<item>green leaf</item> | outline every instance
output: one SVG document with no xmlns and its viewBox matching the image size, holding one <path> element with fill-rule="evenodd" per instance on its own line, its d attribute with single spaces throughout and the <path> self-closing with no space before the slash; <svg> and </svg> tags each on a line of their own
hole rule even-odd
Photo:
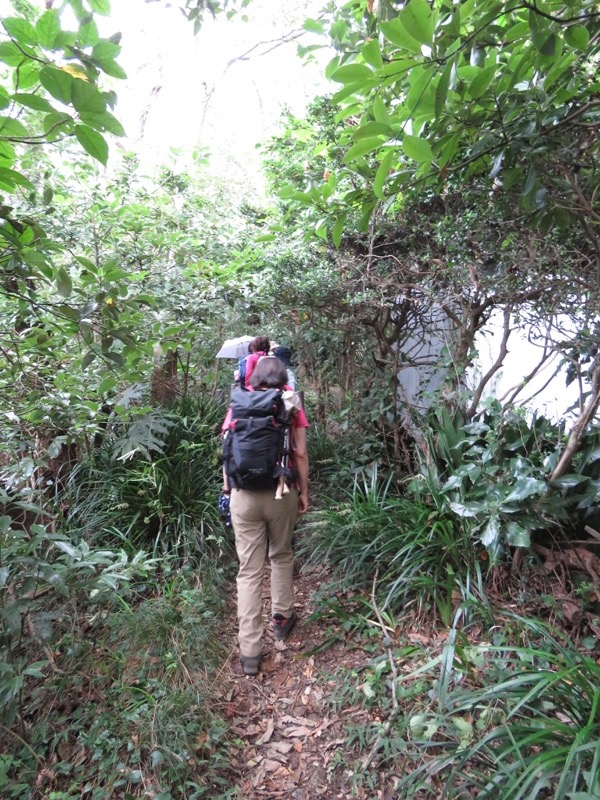
<svg viewBox="0 0 600 800">
<path fill-rule="evenodd" d="M 405 153 L 408 157 L 419 163 L 428 162 L 433 161 L 434 156 L 430 145 L 426 140 L 410 135 L 405 135 L 402 142 L 402 146 Z"/>
<path fill-rule="evenodd" d="M 338 68 L 332 75 L 332 79 L 336 82 L 346 84 L 373 78 L 374 76 L 373 71 L 365 65 L 361 64 L 349 64 Z"/>
<path fill-rule="evenodd" d="M 112 77 L 119 79 L 127 79 L 127 74 L 123 69 L 116 61 L 108 59 L 95 59 L 94 61 L 101 70 Z"/>
<path fill-rule="evenodd" d="M 22 44 L 35 46 L 38 43 L 36 30 L 30 22 L 21 17 L 10 17 L 2 20 L 4 27 L 11 38 Z"/>
<path fill-rule="evenodd" d="M 23 175 L 21 173 L 8 168 L 0 167 L 0 179 L 4 184 L 8 184 L 10 186 L 21 186 L 28 189 L 30 191 L 34 191 L 34 185 Z"/>
<path fill-rule="evenodd" d="M 303 24 L 303 29 L 309 32 L 320 34 L 324 34 L 324 26 L 320 21 L 312 19 L 306 19 Z"/>
<path fill-rule="evenodd" d="M 57 10 L 46 10 L 38 20 L 36 24 L 36 29 L 38 44 L 45 49 L 53 49 L 57 36 L 61 32 L 59 14 Z"/>
<path fill-rule="evenodd" d="M 454 64 L 454 61 L 450 60 L 446 65 L 435 88 L 435 100 L 434 109 L 436 118 L 439 118 L 445 108 L 449 88 L 450 78 Z"/>
<path fill-rule="evenodd" d="M 96 130 L 109 132 L 117 136 L 125 136 L 125 130 L 119 121 L 107 110 L 102 113 L 92 113 L 84 112 L 79 115 L 82 122 Z"/>
<path fill-rule="evenodd" d="M 336 247 L 340 246 L 342 236 L 346 223 L 347 218 L 345 214 L 339 217 L 338 217 L 333 226 L 331 234 L 333 243 Z"/>
<path fill-rule="evenodd" d="M 579 50 L 584 51 L 588 49 L 590 37 L 589 31 L 584 26 L 576 26 L 572 27 L 568 27 L 565 31 L 564 36 L 566 42 L 572 47 Z"/>
<path fill-rule="evenodd" d="M 496 65 L 481 69 L 479 72 L 471 82 L 469 86 L 469 94 L 474 100 L 480 97 L 485 93 L 492 82 L 496 74 Z"/>
<path fill-rule="evenodd" d="M 388 137 L 393 135 L 393 130 L 389 124 L 371 121 L 354 129 L 352 137 L 357 140 L 380 135 Z"/>
<path fill-rule="evenodd" d="M 420 43 L 427 45 L 431 45 L 433 37 L 433 15 L 430 7 L 426 0 L 410 0 L 399 14 L 399 19 L 402 24 L 409 35 Z"/>
<path fill-rule="evenodd" d="M 71 295 L 72 291 L 72 281 L 70 276 L 66 270 L 60 266 L 56 273 L 56 282 L 58 294 L 65 299 Z"/>
<path fill-rule="evenodd" d="M 40 82 L 49 93 L 56 99 L 65 104 L 70 104 L 71 101 L 72 89 L 75 79 L 69 73 L 64 70 L 49 66 L 45 66 L 40 73 Z"/>
<path fill-rule="evenodd" d="M 121 53 L 121 47 L 114 42 L 107 39 L 102 39 L 92 48 L 92 58 L 100 60 L 105 60 L 103 59 L 113 60 Z"/>
<path fill-rule="evenodd" d="M 16 67 L 24 63 L 28 58 L 18 46 L 13 42 L 13 41 L 0 43 L 0 62 L 7 64 L 9 66 Z"/>
<path fill-rule="evenodd" d="M 108 377 L 103 379 L 100 383 L 98 387 L 98 393 L 103 395 L 112 390 L 116 386 L 117 382 L 115 378 L 111 377 Z"/>
<path fill-rule="evenodd" d="M 386 39 L 396 46 L 416 54 L 421 54 L 421 42 L 408 33 L 406 28 L 402 23 L 398 17 L 387 22 L 381 23 L 381 29 Z"/>
<path fill-rule="evenodd" d="M 69 114 L 57 111 L 53 111 L 44 118 L 44 130 L 50 141 L 54 140 L 60 136 L 63 133 L 70 130 L 73 122 L 72 118 Z"/>
<path fill-rule="evenodd" d="M 106 16 L 110 15 L 110 0 L 88 0 L 90 8 L 96 13 Z"/>
<path fill-rule="evenodd" d="M 107 163 L 109 150 L 107 142 L 100 133 L 85 125 L 75 125 L 75 136 L 81 145 L 91 156 L 99 161 L 104 165 Z"/>
<path fill-rule="evenodd" d="M 362 156 L 379 148 L 383 143 L 382 137 L 377 137 L 375 138 L 370 138 L 361 140 L 349 149 L 344 156 L 343 163 L 348 163 L 354 159 Z"/>
<path fill-rule="evenodd" d="M 4 116 L 0 116 L 0 137 L 13 138 L 18 139 L 27 138 L 29 134 L 27 128 L 19 120 Z"/>
<path fill-rule="evenodd" d="M 99 34 L 97 25 L 93 17 L 88 16 L 86 21 L 80 27 L 77 36 L 77 43 L 83 48 L 96 45 L 99 40 Z"/>
<path fill-rule="evenodd" d="M 506 538 L 509 545 L 516 547 L 529 547 L 531 543 L 530 534 L 529 530 L 514 522 L 509 522 L 507 526 Z"/>
<path fill-rule="evenodd" d="M 96 357 L 96 353 L 94 351 L 90 351 L 85 354 L 81 361 L 81 368 L 86 369 L 94 361 Z"/>
<path fill-rule="evenodd" d="M 589 477 L 576 473 L 572 474 L 566 474 L 552 481 L 550 485 L 560 489 L 569 489 L 589 481 Z"/>
<path fill-rule="evenodd" d="M 391 166 L 395 155 L 395 149 L 389 149 L 385 154 L 377 170 L 373 185 L 373 190 L 375 194 L 379 199 L 383 199 L 384 195 L 383 189 Z"/>
<path fill-rule="evenodd" d="M 379 44 L 378 39 L 372 39 L 364 44 L 361 49 L 361 53 L 366 63 L 376 69 L 379 69 L 383 67 L 383 61 Z"/>
<path fill-rule="evenodd" d="M 541 494 L 546 492 L 547 486 L 545 482 L 541 480 L 530 477 L 518 480 L 511 492 L 502 500 L 503 504 L 509 503 L 522 500 L 537 494 Z"/>
<path fill-rule="evenodd" d="M 35 94 L 23 93 L 14 93 L 13 98 L 14 102 L 31 109 L 46 112 L 50 112 L 54 110 L 52 106 L 47 99 Z"/>
<path fill-rule="evenodd" d="M 497 544 L 500 534 L 500 523 L 497 516 L 492 515 L 483 530 L 481 537 L 482 544 L 487 548 L 492 547 Z"/>
<path fill-rule="evenodd" d="M 75 79 L 72 86 L 72 103 L 75 109 L 79 112 L 101 113 L 105 111 L 106 107 L 106 101 L 96 87 L 87 81 Z"/>
<path fill-rule="evenodd" d="M 376 95 L 373 101 L 373 114 L 376 121 L 382 123 L 389 124 L 389 117 L 385 103 L 379 95 Z"/>
</svg>

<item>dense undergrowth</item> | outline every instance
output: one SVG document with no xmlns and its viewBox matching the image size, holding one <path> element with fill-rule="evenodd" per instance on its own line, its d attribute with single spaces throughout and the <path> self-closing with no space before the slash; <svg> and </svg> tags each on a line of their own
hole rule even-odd
<svg viewBox="0 0 600 800">
<path fill-rule="evenodd" d="M 147 415 L 108 429 L 103 445 L 75 467 L 56 505 L 42 495 L 4 496 L 6 513 L 1 518 L 0 574 L 3 600 L 0 618 L 0 734 L 4 753 L 0 758 L 0 792 L 7 798 L 141 797 L 149 792 L 160 798 L 226 797 L 231 781 L 226 728 L 214 705 L 215 685 L 227 654 L 221 633 L 227 575 L 233 563 L 232 547 L 215 511 L 218 486 L 216 427 L 223 411 L 218 404 L 200 400 L 151 416 L 152 436 Z M 127 458 L 119 458 L 127 440 Z"/>
<path fill-rule="evenodd" d="M 561 427 L 523 417 L 466 424 L 443 415 L 431 419 L 430 454 L 419 475 L 401 479 L 381 463 L 363 461 L 377 446 L 374 439 L 361 454 L 354 436 L 332 436 L 318 425 L 311 434 L 314 510 L 300 538 L 300 556 L 306 565 L 329 564 L 333 579 L 319 597 L 316 615 L 332 632 L 323 647 L 349 634 L 364 648 L 364 664 L 351 674 L 337 674 L 331 713 L 357 703 L 372 713 L 369 723 L 348 728 L 338 767 L 347 770 L 350 753 L 364 765 L 347 779 L 357 789 L 393 791 L 402 797 L 592 798 L 600 796 L 597 777 L 600 742 L 598 643 L 600 619 L 592 564 L 573 571 L 543 568 L 544 543 L 564 540 L 567 518 L 571 537 L 593 529 L 599 465 L 597 431 L 589 430 L 572 474 L 559 485 L 545 484 L 544 475 L 562 438 Z M 217 516 L 219 404 L 202 399 L 161 411 L 138 410 L 126 424 L 122 418 L 105 429 L 102 442 L 73 468 L 59 496 L 5 495 L 0 570 L 2 583 L 0 708 L 4 754 L 0 758 L 0 787 L 5 797 L 64 800 L 152 796 L 166 800 L 237 796 L 232 740 L 216 702 L 220 671 L 230 652 L 221 632 L 231 605 L 225 593 L 235 562 L 231 543 Z M 531 546 L 518 574 L 510 570 L 511 540 L 517 525 Z M 495 512 L 500 520 L 493 539 L 482 519 Z"/>
<path fill-rule="evenodd" d="M 431 419 L 428 459 L 423 459 L 422 474 L 404 482 L 374 465 L 356 472 L 352 486 L 341 488 L 337 477 L 323 472 L 325 494 L 310 519 L 302 547 L 308 565 L 327 561 L 333 569 L 332 581 L 321 595 L 316 618 L 331 628 L 325 647 L 349 635 L 365 649 L 365 664 L 350 675 L 334 675 L 338 686 L 332 702 L 333 712 L 358 704 L 372 711 L 370 723 L 347 727 L 347 743 L 354 755 L 338 764 L 355 788 L 390 791 L 401 798 L 600 798 L 600 734 L 598 560 L 594 554 L 598 508 L 599 441 L 597 428 L 588 431 L 571 473 L 552 483 L 545 478 L 558 458 L 563 429 L 542 418 L 527 419 L 521 415 L 494 417 L 493 413 L 474 425 L 443 413 Z M 551 560 L 546 554 L 562 550 L 572 558 Z M 578 537 L 589 546 L 574 551 L 571 542 Z M 320 443 L 321 460 L 327 461 L 327 447 Z"/>
</svg>

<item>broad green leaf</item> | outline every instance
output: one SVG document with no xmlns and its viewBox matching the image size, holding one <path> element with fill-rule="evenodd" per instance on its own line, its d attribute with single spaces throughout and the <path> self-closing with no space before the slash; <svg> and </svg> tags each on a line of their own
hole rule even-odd
<svg viewBox="0 0 600 800">
<path fill-rule="evenodd" d="M 125 136 L 125 130 L 119 121 L 108 111 L 100 113 L 92 113 L 84 112 L 79 115 L 82 122 L 96 130 L 109 132 L 117 136 Z"/>
<path fill-rule="evenodd" d="M 85 354 L 81 361 L 81 368 L 86 369 L 94 361 L 96 357 L 96 353 L 94 351 L 90 351 Z"/>
<path fill-rule="evenodd" d="M 9 17 L 2 20 L 4 27 L 11 38 L 21 44 L 30 45 L 37 45 L 37 32 L 33 25 L 28 21 L 21 17 Z"/>
<path fill-rule="evenodd" d="M 421 54 L 421 45 L 420 41 L 409 34 L 406 28 L 402 23 L 398 17 L 389 21 L 381 23 L 381 29 L 386 39 L 396 46 L 416 54 Z"/>
<path fill-rule="evenodd" d="M 362 64 L 348 64 L 339 68 L 333 73 L 332 78 L 335 82 L 347 84 L 352 83 L 366 79 L 371 79 L 374 77 L 373 72 L 370 68 Z"/>
<path fill-rule="evenodd" d="M 383 199 L 384 195 L 383 189 L 390 169 L 395 155 L 395 149 L 389 149 L 385 154 L 377 170 L 373 185 L 373 190 L 375 194 L 379 199 Z"/>
<path fill-rule="evenodd" d="M 110 391 L 116 386 L 117 382 L 115 378 L 111 377 L 107 377 L 102 380 L 98 386 L 98 393 L 102 395 Z"/>
<path fill-rule="evenodd" d="M 73 84 L 75 80 L 69 72 L 51 66 L 47 66 L 42 69 L 40 73 L 40 82 L 49 93 L 56 99 L 65 104 L 70 104 L 71 100 Z"/>
<path fill-rule="evenodd" d="M 75 125 L 75 136 L 84 149 L 93 157 L 99 161 L 105 166 L 108 159 L 108 144 L 102 135 L 88 126 L 84 125 Z"/>
<path fill-rule="evenodd" d="M 303 24 L 303 29 L 309 32 L 320 34 L 325 33 L 323 24 L 319 21 L 314 19 L 306 19 Z"/>
<path fill-rule="evenodd" d="M 93 17 L 88 16 L 87 21 L 81 25 L 77 34 L 77 41 L 80 47 L 85 48 L 85 47 L 94 46 L 99 42 L 99 34 L 97 25 Z"/>
<path fill-rule="evenodd" d="M 27 128 L 18 120 L 10 117 L 0 116 L 0 137 L 14 139 L 20 139 L 27 138 L 29 134 Z"/>
<path fill-rule="evenodd" d="M 384 76 L 391 79 L 398 78 L 414 69 L 417 64 L 421 63 L 421 62 L 406 58 L 403 58 L 386 63 L 381 71 Z"/>
<path fill-rule="evenodd" d="M 3 183 L 14 186 L 21 186 L 31 191 L 35 190 L 33 184 L 21 173 L 11 169 L 0 167 L 0 179 Z"/>
<path fill-rule="evenodd" d="M 350 163 L 353 159 L 358 158 L 381 147 L 383 143 L 383 139 L 380 136 L 375 138 L 364 139 L 358 142 L 349 149 L 344 156 L 343 161 L 345 163 Z"/>
<path fill-rule="evenodd" d="M 4 91 L 0 86 L 0 111 L 10 106 L 11 102 L 10 96 L 4 92 Z"/>
<path fill-rule="evenodd" d="M 399 15 L 399 19 L 409 35 L 421 44 L 431 45 L 433 37 L 433 12 L 426 0 L 410 0 L 401 11 Z"/>
<path fill-rule="evenodd" d="M 410 135 L 405 135 L 402 142 L 402 146 L 405 153 L 408 157 L 419 163 L 433 161 L 434 156 L 429 142 L 421 138 Z"/>
<path fill-rule="evenodd" d="M 509 522 L 506 531 L 506 537 L 509 545 L 515 547 L 529 547 L 531 543 L 530 533 L 529 530 L 514 522 Z"/>
<path fill-rule="evenodd" d="M 94 85 L 86 81 L 76 79 L 73 81 L 72 92 L 72 103 L 75 109 L 79 112 L 101 113 L 105 111 L 106 103 L 102 95 Z"/>
<path fill-rule="evenodd" d="M 352 136 L 355 140 L 382 135 L 388 137 L 393 135 L 393 130 L 389 124 L 382 123 L 371 121 L 354 129 Z"/>
<path fill-rule="evenodd" d="M 54 140 L 67 131 L 71 131 L 73 122 L 72 118 L 69 114 L 56 111 L 54 111 L 44 117 L 44 130 L 50 141 Z"/>
<path fill-rule="evenodd" d="M 56 280 L 57 290 L 60 296 L 66 299 L 72 294 L 72 281 L 70 276 L 66 270 L 60 266 L 56 272 Z"/>
<path fill-rule="evenodd" d="M 435 104 L 434 108 L 436 118 L 439 118 L 445 108 L 449 88 L 450 78 L 454 64 L 454 60 L 450 60 L 446 65 L 435 88 Z"/>
<path fill-rule="evenodd" d="M 25 92 L 34 87 L 37 89 L 39 82 L 40 84 L 39 76 L 42 66 L 39 61 L 27 61 L 19 67 L 19 83 L 18 87 L 21 92 Z"/>
<path fill-rule="evenodd" d="M 103 72 L 112 77 L 123 80 L 127 78 L 127 74 L 124 70 L 116 61 L 108 59 L 93 59 L 97 65 Z"/>
<path fill-rule="evenodd" d="M 383 61 L 379 44 L 378 39 L 372 39 L 364 44 L 361 49 L 361 53 L 366 63 L 376 69 L 380 69 L 383 65 Z"/>
<path fill-rule="evenodd" d="M 339 217 L 338 217 L 333 226 L 331 236 L 332 234 L 332 240 L 335 247 L 339 247 L 341 242 L 342 235 L 346 224 L 346 216 L 345 214 Z"/>
<path fill-rule="evenodd" d="M 36 94 L 20 93 L 16 93 L 12 96 L 14 101 L 19 104 L 32 109 L 45 112 L 52 112 L 54 109 L 47 99 Z"/>
<path fill-rule="evenodd" d="M 589 31 L 584 26 L 575 26 L 566 28 L 564 35 L 565 40 L 570 46 L 582 51 L 586 51 L 589 45 L 590 37 Z"/>
<path fill-rule="evenodd" d="M 545 482 L 541 480 L 529 477 L 518 480 L 511 492 L 503 500 L 503 504 L 509 503 L 522 500 L 532 496 L 546 492 L 547 486 Z"/>
<path fill-rule="evenodd" d="M 475 503 L 463 504 L 456 502 L 452 502 L 450 505 L 452 511 L 461 517 L 475 517 L 484 510 L 484 505 L 481 503 Z"/>
<path fill-rule="evenodd" d="M 478 74 L 474 77 L 469 86 L 469 93 L 472 98 L 476 99 L 484 95 L 490 85 L 496 74 L 496 66 L 492 64 L 492 66 L 481 69 Z"/>
<path fill-rule="evenodd" d="M 14 146 L 9 142 L 0 140 L 0 159 L 5 166 L 8 167 L 14 163 L 16 159 L 16 151 Z"/>
<path fill-rule="evenodd" d="M 562 489 L 569 489 L 589 481 L 589 477 L 576 473 L 572 474 L 566 474 L 551 482 L 550 486 Z"/>
<path fill-rule="evenodd" d="M 0 62 L 7 64 L 9 66 L 16 67 L 27 61 L 27 57 L 19 47 L 13 42 L 13 41 L 0 43 Z"/>
<path fill-rule="evenodd" d="M 100 60 L 105 60 L 103 59 L 113 60 L 121 53 L 121 47 L 114 42 L 107 39 L 102 39 L 92 48 L 92 58 Z"/>
<path fill-rule="evenodd" d="M 40 46 L 45 49 L 53 49 L 58 35 L 61 32 L 59 15 L 58 11 L 52 9 L 44 12 L 38 20 L 36 24 L 36 29 L 37 39 Z"/>
<path fill-rule="evenodd" d="M 88 0 L 90 8 L 96 13 L 106 16 L 110 15 L 110 0 Z"/>
<path fill-rule="evenodd" d="M 498 543 L 500 532 L 500 523 L 497 516 L 492 515 L 482 531 L 481 538 L 482 544 L 487 548 L 492 547 Z"/>
<path fill-rule="evenodd" d="M 376 95 L 373 101 L 373 114 L 377 122 L 389 124 L 389 117 L 385 103 L 379 95 Z"/>
</svg>

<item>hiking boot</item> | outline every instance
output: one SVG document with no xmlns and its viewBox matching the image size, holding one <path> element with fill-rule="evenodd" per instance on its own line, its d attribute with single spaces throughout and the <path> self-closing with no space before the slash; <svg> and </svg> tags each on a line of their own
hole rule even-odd
<svg viewBox="0 0 600 800">
<path fill-rule="evenodd" d="M 240 660 L 244 674 L 250 676 L 254 676 L 258 674 L 261 657 L 260 655 L 256 656 L 248 656 L 240 655 Z"/>
<path fill-rule="evenodd" d="M 296 613 L 292 611 L 292 612 L 288 618 L 279 613 L 274 614 L 272 618 L 272 627 L 274 638 L 278 640 L 284 640 L 288 637 L 295 625 L 298 619 Z"/>
</svg>

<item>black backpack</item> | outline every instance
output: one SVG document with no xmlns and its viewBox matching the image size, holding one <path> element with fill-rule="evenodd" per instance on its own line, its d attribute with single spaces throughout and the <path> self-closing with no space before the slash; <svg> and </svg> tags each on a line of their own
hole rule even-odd
<svg viewBox="0 0 600 800">
<path fill-rule="evenodd" d="M 280 390 L 270 389 L 263 391 L 243 391 L 239 389 L 233 389 L 231 395 L 231 416 L 230 423 L 223 442 L 224 468 L 232 488 L 251 490 L 265 490 L 273 488 L 277 485 L 277 478 L 282 472 L 286 432 L 289 427 L 289 422 Z"/>
</svg>

